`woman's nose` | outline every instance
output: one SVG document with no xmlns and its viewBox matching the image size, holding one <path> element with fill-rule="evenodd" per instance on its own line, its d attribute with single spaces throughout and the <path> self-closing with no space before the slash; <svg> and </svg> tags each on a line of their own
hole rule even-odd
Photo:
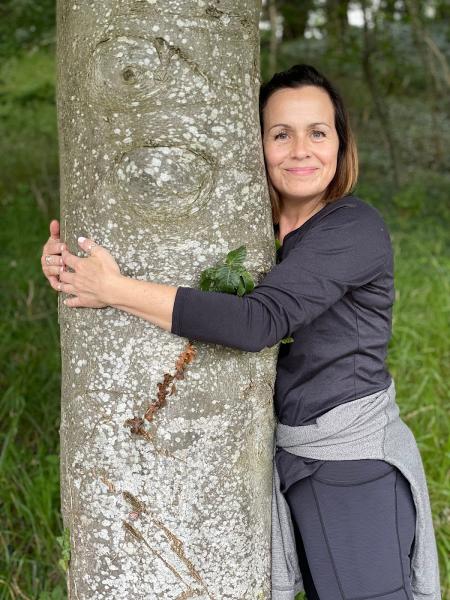
<svg viewBox="0 0 450 600">
<path fill-rule="evenodd" d="M 310 156 L 310 149 L 308 144 L 308 140 L 303 136 L 296 136 L 293 141 L 291 149 L 291 156 L 294 158 L 302 158 Z"/>
</svg>

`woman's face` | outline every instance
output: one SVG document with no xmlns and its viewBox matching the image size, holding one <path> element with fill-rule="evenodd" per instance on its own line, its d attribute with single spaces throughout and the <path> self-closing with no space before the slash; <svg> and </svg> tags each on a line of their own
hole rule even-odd
<svg viewBox="0 0 450 600">
<path fill-rule="evenodd" d="M 309 85 L 298 88 L 284 88 L 276 91 L 269 98 L 263 112 L 264 126 L 263 146 L 268 174 L 273 186 L 282 199 L 305 200 L 319 200 L 336 173 L 339 142 L 334 122 L 334 107 L 328 94 L 321 88 Z"/>
</svg>

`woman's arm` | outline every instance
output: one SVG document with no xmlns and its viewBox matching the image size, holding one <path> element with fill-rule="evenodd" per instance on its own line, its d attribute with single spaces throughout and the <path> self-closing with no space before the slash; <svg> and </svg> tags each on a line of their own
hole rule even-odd
<svg viewBox="0 0 450 600">
<path fill-rule="evenodd" d="M 335 210 L 308 232 L 251 292 L 241 297 L 231 294 L 208 291 L 182 286 L 177 287 L 132 279 L 122 276 L 116 262 L 105 248 L 94 246 L 90 258 L 82 258 L 63 252 L 63 259 L 76 273 L 61 273 L 61 280 L 73 285 L 64 285 L 62 291 L 78 296 L 65 302 L 70 306 L 114 306 L 148 320 L 181 337 L 256 352 L 274 345 L 301 327 L 309 324 L 348 292 L 370 282 L 383 272 L 390 253 L 390 242 L 382 221 L 373 208 L 351 204 Z M 86 251 L 91 240 L 86 240 L 79 245 Z"/>
<path fill-rule="evenodd" d="M 79 238 L 78 242 L 81 248 L 90 255 L 86 258 L 77 257 L 68 251 L 62 251 L 63 262 L 75 272 L 62 271 L 58 290 L 73 295 L 63 301 L 67 307 L 85 307 L 100 308 L 111 306 L 145 319 L 181 337 L 214 343 L 249 351 L 259 351 L 267 345 L 273 345 L 282 339 L 288 326 L 286 316 L 280 314 L 280 308 L 271 293 L 268 298 L 260 288 L 243 297 L 217 292 L 208 292 L 184 286 L 178 287 L 133 279 L 122 275 L 117 263 L 108 250 L 89 239 Z"/>
<path fill-rule="evenodd" d="M 171 331 L 173 309 L 176 293 L 178 288 L 174 286 L 133 279 L 122 275 L 112 278 L 108 286 L 105 300 L 107 304 L 115 308 L 122 310 L 149 321 L 169 332 Z"/>
</svg>

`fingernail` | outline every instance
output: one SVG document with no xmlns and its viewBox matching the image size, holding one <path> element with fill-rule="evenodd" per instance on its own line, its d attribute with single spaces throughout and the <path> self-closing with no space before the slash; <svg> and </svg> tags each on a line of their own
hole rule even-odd
<svg viewBox="0 0 450 600">
<path fill-rule="evenodd" d="M 63 303 L 65 305 L 67 305 L 67 300 L 64 300 Z"/>
<path fill-rule="evenodd" d="M 82 243 L 84 242 L 86 238 L 84 237 L 78 237 L 78 243 Z"/>
<path fill-rule="evenodd" d="M 63 272 L 64 271 L 64 267 L 62 265 L 60 268 L 60 272 Z"/>
<path fill-rule="evenodd" d="M 61 253 L 65 248 L 65 244 L 61 244 L 60 249 Z"/>
</svg>

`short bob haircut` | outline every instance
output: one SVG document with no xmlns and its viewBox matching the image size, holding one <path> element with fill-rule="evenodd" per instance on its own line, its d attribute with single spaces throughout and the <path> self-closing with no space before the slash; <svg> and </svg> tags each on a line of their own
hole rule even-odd
<svg viewBox="0 0 450 600">
<path fill-rule="evenodd" d="M 315 86 L 321 88 L 327 92 L 334 106 L 335 122 L 339 143 L 336 172 L 334 177 L 325 191 L 324 200 L 329 203 L 351 193 L 356 183 L 358 175 L 358 157 L 355 139 L 350 126 L 349 117 L 340 94 L 327 78 L 318 72 L 314 67 L 304 64 L 297 64 L 287 70 L 276 73 L 269 81 L 261 85 L 259 99 L 259 111 L 261 134 L 264 135 L 263 120 L 263 112 L 269 98 L 275 91 L 285 88 L 299 88 L 305 86 Z M 268 185 L 272 208 L 273 224 L 279 223 L 280 211 L 280 204 L 279 195 L 268 178 Z"/>
</svg>

